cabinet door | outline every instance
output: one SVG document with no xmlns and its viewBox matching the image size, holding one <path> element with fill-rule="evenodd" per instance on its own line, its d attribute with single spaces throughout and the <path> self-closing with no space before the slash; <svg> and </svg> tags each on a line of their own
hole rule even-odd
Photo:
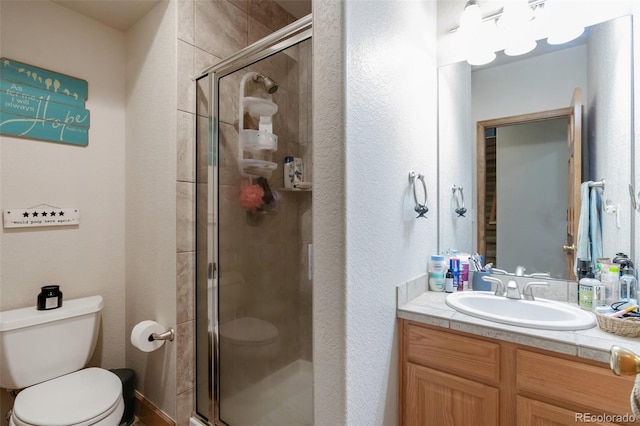
<svg viewBox="0 0 640 426">
<path fill-rule="evenodd" d="M 602 422 L 598 422 L 597 415 L 589 413 L 577 413 L 571 410 L 544 403 L 539 401 L 519 396 L 517 399 L 517 412 L 518 426 L 562 426 L 575 425 L 581 423 L 588 423 L 591 425 L 614 426 L 614 423 Z"/>
<path fill-rule="evenodd" d="M 404 425 L 409 426 L 462 426 L 477 425 L 490 426 L 497 425 L 499 416 L 498 408 L 499 392 L 497 388 L 411 363 L 405 363 L 405 378 Z"/>
</svg>

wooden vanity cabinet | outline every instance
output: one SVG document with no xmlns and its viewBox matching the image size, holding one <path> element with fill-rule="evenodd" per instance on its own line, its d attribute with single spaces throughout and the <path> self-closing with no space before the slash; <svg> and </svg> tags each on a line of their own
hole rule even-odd
<svg viewBox="0 0 640 426">
<path fill-rule="evenodd" d="M 631 415 L 629 398 L 634 378 L 615 376 L 605 364 L 512 343 L 400 319 L 400 359 L 399 424 L 409 426 L 490 426 L 495 425 L 514 426 L 573 425 L 581 423 L 599 424 L 614 424 L 605 422 L 595 423 L 593 417 L 584 422 L 576 416 Z"/>
</svg>

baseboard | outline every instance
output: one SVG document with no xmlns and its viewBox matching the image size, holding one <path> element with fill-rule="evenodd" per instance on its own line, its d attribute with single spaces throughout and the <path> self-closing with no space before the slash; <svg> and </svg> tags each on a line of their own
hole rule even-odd
<svg viewBox="0 0 640 426">
<path fill-rule="evenodd" d="M 175 426 L 176 422 L 136 390 L 135 392 L 136 406 L 135 413 L 139 420 L 146 426 Z"/>
</svg>

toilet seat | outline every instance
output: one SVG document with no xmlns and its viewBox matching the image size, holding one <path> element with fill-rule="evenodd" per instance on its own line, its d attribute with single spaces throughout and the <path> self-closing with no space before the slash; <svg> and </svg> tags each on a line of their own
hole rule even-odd
<svg viewBox="0 0 640 426">
<path fill-rule="evenodd" d="M 100 368 L 86 368 L 27 388 L 18 394 L 14 403 L 11 425 L 22 426 L 30 426 L 34 425 L 43 426 L 84 426 L 101 424 L 108 425 L 119 425 L 124 409 L 124 403 L 122 395 L 122 382 L 114 373 Z"/>
<path fill-rule="evenodd" d="M 271 323 L 264 320 L 251 317 L 242 317 L 221 324 L 220 333 L 221 337 L 236 344 L 252 346 L 255 345 L 263 345 L 276 342 L 278 335 L 278 329 Z"/>
</svg>

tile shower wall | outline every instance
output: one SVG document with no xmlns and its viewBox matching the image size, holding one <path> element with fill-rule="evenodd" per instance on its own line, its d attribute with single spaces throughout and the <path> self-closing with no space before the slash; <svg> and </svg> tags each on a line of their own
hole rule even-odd
<svg viewBox="0 0 640 426">
<path fill-rule="evenodd" d="M 194 404 L 194 374 L 195 356 L 193 352 L 195 327 L 194 290 L 195 251 L 194 218 L 196 175 L 194 160 L 196 124 L 206 131 L 208 114 L 203 104 L 196 106 L 196 89 L 202 94 L 210 94 L 209 87 L 195 87 L 191 77 L 235 52 L 294 21 L 293 17 L 271 0 L 178 0 L 178 106 L 177 165 L 177 317 L 177 424 L 187 426 Z M 296 110 L 302 107 L 299 100 L 310 94 L 298 91 L 297 84 L 310 77 L 290 77 L 298 72 L 296 61 L 273 59 L 261 71 L 275 79 L 282 86 L 274 98 L 282 110 L 275 117 L 274 127 L 280 130 L 280 148 L 273 158 L 280 163 L 284 155 L 300 155 L 306 158 L 307 170 L 311 170 L 310 125 L 304 127 L 304 138 L 298 125 Z M 245 271 L 253 256 L 263 256 L 273 252 L 268 243 L 278 236 L 295 235 L 301 222 L 299 215 L 310 224 L 310 196 L 303 194 L 308 201 L 289 199 L 284 201 L 298 204 L 291 214 L 296 217 L 274 216 L 271 224 L 248 230 L 247 238 L 262 239 L 266 243 L 253 245 L 252 253 L 241 254 L 222 246 L 221 261 L 229 269 Z M 237 141 L 237 132 L 232 125 L 237 118 L 238 78 L 235 86 L 221 92 L 221 104 L 232 106 L 220 127 L 222 145 L 220 155 L 221 174 L 220 191 L 221 209 L 227 208 L 232 217 L 245 218 L 236 201 L 240 180 L 234 167 L 230 167 L 226 144 Z M 301 288 L 296 298 L 307 298 L 310 312 L 310 282 L 299 286 L 297 282 L 286 282 L 282 274 L 267 281 L 266 275 L 255 272 L 242 276 L 244 282 L 279 294 L 284 288 L 294 286 Z M 279 303 L 262 306 L 265 319 L 273 321 L 278 327 L 293 323 L 290 318 L 297 317 L 311 328 L 310 313 L 304 318 L 295 310 L 286 311 Z M 303 356 L 310 360 L 311 335 L 299 337 L 300 342 L 290 342 L 284 346 L 292 360 Z M 275 173 L 270 184 L 273 188 L 282 187 L 282 176 Z M 293 249 L 287 264 L 298 264 L 297 252 Z M 299 240 L 300 244 L 311 239 L 311 227 Z M 305 109 L 298 114 L 309 115 L 310 100 L 306 100 Z M 281 260 L 280 256 L 273 260 L 276 271 Z M 306 66 L 310 74 L 310 56 Z M 258 297 L 249 303 L 261 303 Z M 289 306 L 298 306 L 292 300 Z M 229 228 L 237 228 L 237 223 Z"/>
</svg>

